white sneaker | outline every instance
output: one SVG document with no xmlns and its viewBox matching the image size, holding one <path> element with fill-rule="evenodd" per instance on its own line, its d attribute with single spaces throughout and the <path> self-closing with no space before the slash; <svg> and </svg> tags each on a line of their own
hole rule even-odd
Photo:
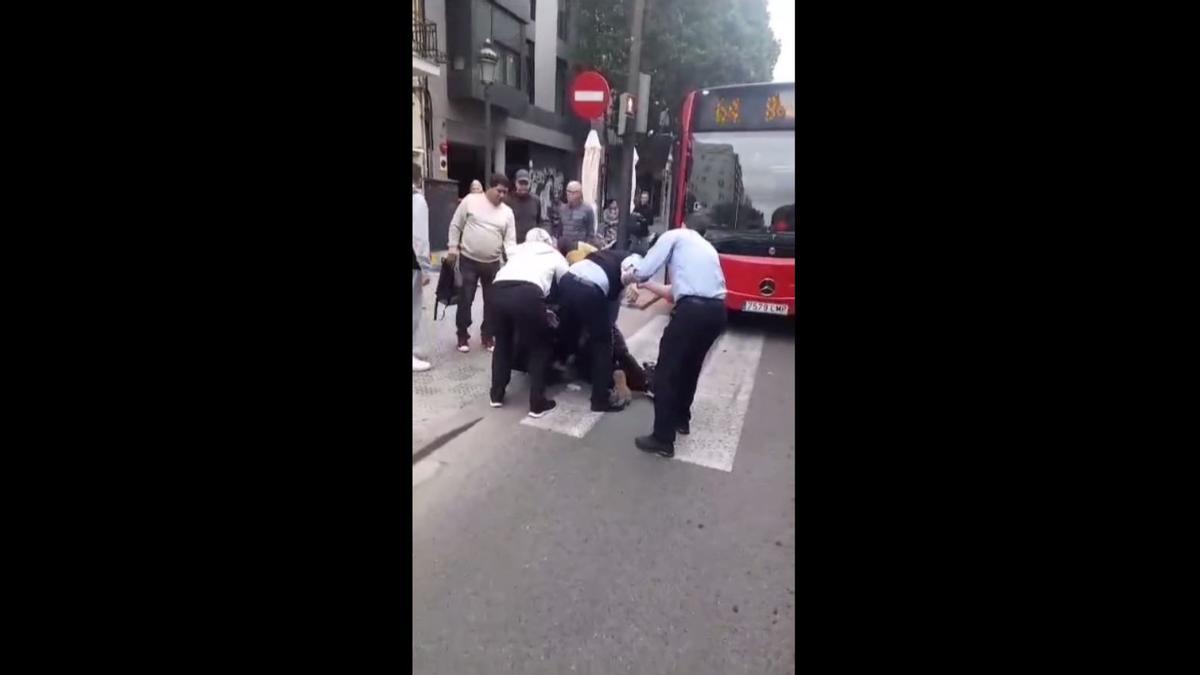
<svg viewBox="0 0 1200 675">
<path fill-rule="evenodd" d="M 413 372 L 423 372 L 431 369 L 431 363 L 418 359 L 414 354 L 413 359 Z"/>
</svg>

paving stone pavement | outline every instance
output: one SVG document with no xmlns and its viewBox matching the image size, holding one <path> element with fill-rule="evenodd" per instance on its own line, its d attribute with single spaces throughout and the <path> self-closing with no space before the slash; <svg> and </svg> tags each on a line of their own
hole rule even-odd
<svg viewBox="0 0 1200 675">
<path fill-rule="evenodd" d="M 438 306 L 438 320 L 434 321 L 435 292 L 438 274 L 430 274 L 431 280 L 424 288 L 423 312 L 413 351 L 433 366 L 430 370 L 413 374 L 413 403 L 412 416 L 414 433 L 441 418 L 450 416 L 482 402 L 485 406 L 490 379 L 491 355 L 479 343 L 483 309 L 482 290 L 478 290 L 472 307 L 471 352 L 464 354 L 457 352 L 455 320 L 457 306 L 451 306 L 443 318 L 444 307 Z"/>
</svg>

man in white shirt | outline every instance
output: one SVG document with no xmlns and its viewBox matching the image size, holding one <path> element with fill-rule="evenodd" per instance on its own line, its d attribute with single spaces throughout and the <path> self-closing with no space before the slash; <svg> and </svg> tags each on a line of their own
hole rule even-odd
<svg viewBox="0 0 1200 675">
<path fill-rule="evenodd" d="M 503 201 L 509 190 L 509 180 L 502 174 L 495 174 L 489 182 L 489 189 L 483 194 L 468 194 L 460 203 L 452 218 L 449 228 L 447 260 L 458 266 L 462 281 L 456 316 L 458 352 L 469 353 L 469 328 L 472 322 L 471 314 L 477 286 L 482 285 L 484 309 L 481 335 L 483 347 L 494 352 L 495 341 L 490 319 L 491 290 L 494 279 L 502 264 L 506 254 L 517 245 L 515 219 L 512 209 Z"/>
<path fill-rule="evenodd" d="M 422 287 L 430 280 L 422 272 L 432 268 L 428 240 L 428 209 L 426 201 L 420 191 L 422 181 L 420 164 L 412 163 L 413 191 L 412 241 L 413 259 L 412 298 L 412 330 L 414 352 L 413 357 L 413 372 L 422 372 L 431 369 L 431 364 L 417 357 L 415 353 L 420 317 L 422 311 L 423 295 Z"/>
<path fill-rule="evenodd" d="M 518 333 L 529 352 L 530 403 L 529 416 L 538 419 L 554 408 L 556 402 L 545 397 L 545 377 L 553 346 L 554 333 L 547 316 L 546 299 L 554 282 L 560 280 L 568 271 L 567 262 L 555 247 L 554 241 L 544 229 L 535 228 L 526 233 L 526 241 L 512 249 L 508 261 L 495 277 L 490 305 L 496 342 L 493 357 L 490 403 L 493 408 L 503 405 L 505 390 L 510 380 L 513 362 L 515 338 Z"/>
</svg>

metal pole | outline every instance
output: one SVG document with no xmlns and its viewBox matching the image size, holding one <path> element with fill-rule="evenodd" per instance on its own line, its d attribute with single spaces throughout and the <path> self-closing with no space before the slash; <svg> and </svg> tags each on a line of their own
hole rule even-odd
<svg viewBox="0 0 1200 675">
<path fill-rule="evenodd" d="M 493 171 L 492 162 L 493 164 L 492 143 L 490 93 L 490 84 L 484 84 L 485 110 L 485 174 L 481 182 L 486 189 L 489 184 Z"/>
<path fill-rule="evenodd" d="M 623 140 L 619 210 L 618 246 L 624 248 L 628 245 L 630 208 L 632 197 L 633 167 L 633 155 L 636 138 L 636 126 L 633 119 L 629 119 L 625 125 L 626 134 Z M 645 0 L 632 0 L 633 9 L 630 19 L 630 52 L 627 79 L 626 92 L 633 93 L 638 91 L 640 67 L 640 58 Z M 625 115 L 625 110 L 618 110 L 618 115 Z"/>
</svg>

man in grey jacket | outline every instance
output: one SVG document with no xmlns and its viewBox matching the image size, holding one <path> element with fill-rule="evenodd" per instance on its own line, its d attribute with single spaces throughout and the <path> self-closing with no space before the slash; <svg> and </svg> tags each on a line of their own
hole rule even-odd
<svg viewBox="0 0 1200 675">
<path fill-rule="evenodd" d="M 571 250 L 575 249 L 579 242 L 593 243 L 596 236 L 596 228 L 595 213 L 591 205 L 584 203 L 582 197 L 582 185 L 576 181 L 570 181 L 566 187 L 567 203 L 558 205 L 558 227 L 560 231 L 556 233 L 560 251 L 564 256 Z"/>
</svg>

